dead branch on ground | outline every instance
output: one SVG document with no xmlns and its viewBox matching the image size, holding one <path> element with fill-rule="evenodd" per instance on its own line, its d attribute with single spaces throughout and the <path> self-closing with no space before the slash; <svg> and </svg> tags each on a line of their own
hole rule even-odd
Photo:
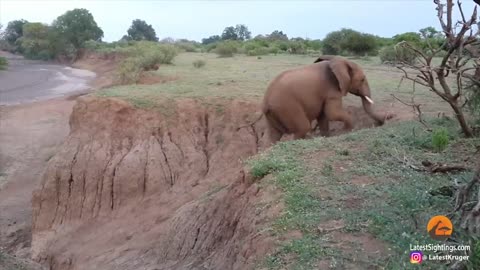
<svg viewBox="0 0 480 270">
<path fill-rule="evenodd" d="M 423 161 L 422 163 L 427 169 L 430 173 L 440 173 L 455 172 L 459 172 L 467 170 L 468 169 L 464 166 L 460 165 L 448 165 L 440 163 L 435 163 L 435 164 L 429 161 Z"/>
</svg>

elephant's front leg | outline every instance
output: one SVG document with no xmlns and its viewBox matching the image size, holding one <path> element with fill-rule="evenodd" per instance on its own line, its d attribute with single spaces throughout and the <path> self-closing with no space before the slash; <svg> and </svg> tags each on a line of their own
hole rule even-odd
<svg viewBox="0 0 480 270">
<path fill-rule="evenodd" d="M 320 135 L 324 137 L 328 137 L 329 135 L 329 122 L 324 112 L 321 112 L 319 116 L 317 118 L 317 125 L 320 131 Z"/>
<path fill-rule="evenodd" d="M 344 131 L 350 132 L 353 128 L 353 121 L 351 115 L 346 111 L 343 108 L 341 99 L 331 99 L 326 102 L 324 111 L 326 117 L 328 121 L 340 121 L 344 123 Z"/>
</svg>

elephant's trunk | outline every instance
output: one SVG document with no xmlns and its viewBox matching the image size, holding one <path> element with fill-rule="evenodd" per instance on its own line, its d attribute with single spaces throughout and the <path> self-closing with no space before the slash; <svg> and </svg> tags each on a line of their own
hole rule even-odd
<svg viewBox="0 0 480 270">
<path fill-rule="evenodd" d="M 362 96 L 362 104 L 364 109 L 370 117 L 371 117 L 375 120 L 377 125 L 383 125 L 385 121 L 386 117 L 375 112 L 374 113 L 373 106 L 373 100 L 371 100 L 371 98 L 366 96 Z"/>
</svg>

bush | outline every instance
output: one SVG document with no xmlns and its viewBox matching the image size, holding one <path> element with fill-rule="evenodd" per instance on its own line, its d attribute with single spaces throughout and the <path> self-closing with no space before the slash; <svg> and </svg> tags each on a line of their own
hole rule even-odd
<svg viewBox="0 0 480 270">
<path fill-rule="evenodd" d="M 383 48 L 379 51 L 379 55 L 382 63 L 388 63 L 405 62 L 409 64 L 414 64 L 416 61 L 416 57 L 415 53 L 408 49 L 404 48 L 400 46 L 395 46 L 391 45 L 393 46 L 388 46 Z"/>
<path fill-rule="evenodd" d="M 305 54 L 306 52 L 306 47 L 304 43 L 300 41 L 292 41 L 289 43 L 289 47 L 290 53 L 295 54 Z"/>
<path fill-rule="evenodd" d="M 0 57 L 0 70 L 5 70 L 8 64 L 8 60 L 4 57 Z"/>
<path fill-rule="evenodd" d="M 204 66 L 205 66 L 206 62 L 203 60 L 198 59 L 200 60 L 196 60 L 193 62 L 193 66 L 196 68 L 200 68 Z"/>
<path fill-rule="evenodd" d="M 216 48 L 218 43 L 211 43 L 205 46 L 205 51 L 208 52 L 214 51 Z"/>
<path fill-rule="evenodd" d="M 176 44 L 175 44 L 178 48 L 184 51 L 189 52 L 195 52 L 196 50 L 196 48 L 194 44 L 185 42 L 180 42 Z"/>
<path fill-rule="evenodd" d="M 322 42 L 319 40 L 306 40 L 305 44 L 309 50 L 310 49 L 316 51 L 320 51 L 322 47 Z"/>
<path fill-rule="evenodd" d="M 133 46 L 122 48 L 114 48 L 114 52 L 125 53 L 128 57 L 120 65 L 117 70 L 117 78 L 119 83 L 123 84 L 139 82 L 138 80 L 142 71 L 154 70 L 157 69 L 159 64 L 171 64 L 174 58 L 178 53 L 176 49 L 173 45 L 166 45 L 148 41 L 133 42 Z"/>
<path fill-rule="evenodd" d="M 260 47 L 249 51 L 247 51 L 247 55 L 252 56 L 266 55 L 269 54 L 269 49 L 264 47 Z"/>
<path fill-rule="evenodd" d="M 356 56 L 362 56 L 368 54 L 372 55 L 376 54 L 377 46 L 377 41 L 373 35 L 355 32 L 346 37 L 345 43 L 342 49 L 346 50 Z"/>
<path fill-rule="evenodd" d="M 140 60 L 139 58 L 126 58 L 120 65 L 117 69 L 117 81 L 121 84 L 137 83 L 140 77 L 140 75 L 142 71 Z"/>
<path fill-rule="evenodd" d="M 262 47 L 258 42 L 252 41 L 248 41 L 250 42 L 245 42 L 244 46 L 244 50 L 248 53 L 248 51 L 251 51 L 256 49 L 260 47 Z"/>
<path fill-rule="evenodd" d="M 233 57 L 234 54 L 237 53 L 238 50 L 237 43 L 233 41 L 225 41 L 218 43 L 215 49 L 215 53 L 216 53 L 221 57 Z"/>
<path fill-rule="evenodd" d="M 273 45 L 267 49 L 270 51 L 268 52 L 275 55 L 279 53 L 280 52 L 280 48 L 275 45 Z"/>
<path fill-rule="evenodd" d="M 101 43 L 93 40 L 89 40 L 84 43 L 84 48 L 88 50 L 95 51 L 99 49 L 100 49 L 101 45 Z"/>
<path fill-rule="evenodd" d="M 272 48 L 274 46 L 279 48 L 279 50 L 283 51 L 287 51 L 289 46 L 288 45 L 288 41 L 276 41 L 272 44 Z"/>
<path fill-rule="evenodd" d="M 362 56 L 366 54 L 373 55 L 377 54 L 377 48 L 380 42 L 378 38 L 373 35 L 365 33 L 360 32 L 352 29 L 346 28 L 342 28 L 342 29 L 328 33 L 322 43 L 322 50 L 323 54 L 339 55 L 343 54 L 344 55 L 346 54 L 358 56 Z"/>
<path fill-rule="evenodd" d="M 447 146 L 449 142 L 449 135 L 448 131 L 444 128 L 437 128 L 439 129 L 435 129 L 432 134 L 432 145 L 435 151 L 440 151 L 444 150 Z"/>
</svg>

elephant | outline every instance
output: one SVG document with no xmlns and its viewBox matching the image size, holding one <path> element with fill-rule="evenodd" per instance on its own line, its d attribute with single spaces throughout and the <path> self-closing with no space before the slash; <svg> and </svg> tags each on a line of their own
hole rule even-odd
<svg viewBox="0 0 480 270">
<path fill-rule="evenodd" d="M 311 137 L 307 134 L 312 130 L 311 123 L 316 119 L 322 136 L 328 136 L 329 121 L 342 121 L 346 132 L 353 130 L 354 124 L 352 118 L 348 112 L 344 110 L 341 99 L 349 93 L 361 97 L 364 110 L 375 122 L 377 126 L 383 125 L 388 117 L 374 112 L 369 83 L 362 69 L 358 64 L 340 56 L 324 55 L 317 58 L 312 64 L 284 71 L 276 76 L 269 84 L 264 95 L 262 106 L 262 115 L 266 117 L 267 127 L 267 133 L 271 144 L 275 144 L 285 134 L 294 134 L 294 139 L 303 139 Z"/>
</svg>

